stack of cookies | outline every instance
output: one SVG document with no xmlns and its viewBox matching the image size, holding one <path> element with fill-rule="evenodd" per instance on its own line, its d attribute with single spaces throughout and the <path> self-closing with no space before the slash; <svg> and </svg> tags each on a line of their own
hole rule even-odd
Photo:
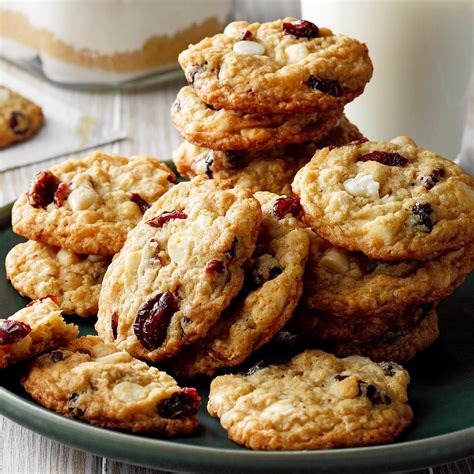
<svg viewBox="0 0 474 474">
<path fill-rule="evenodd" d="M 128 233 L 141 218 L 149 205 L 174 185 L 176 177 L 169 168 L 152 157 L 134 157 L 130 158 L 98 152 L 94 152 L 84 159 L 66 161 L 39 173 L 28 191 L 17 200 L 12 211 L 12 225 L 15 233 L 31 239 L 12 248 L 6 259 L 6 276 L 19 293 L 34 300 L 53 294 L 64 313 L 87 317 L 97 314 L 101 282 L 112 257 L 120 250 Z"/>
<path fill-rule="evenodd" d="M 254 192 L 265 191 L 287 195 L 291 195 L 291 181 L 298 170 L 311 159 L 316 149 L 329 145 L 339 146 L 361 138 L 359 130 L 344 117 L 343 106 L 362 93 L 372 74 L 372 66 L 366 46 L 354 39 L 332 33 L 329 29 L 319 28 L 311 22 L 287 18 L 263 24 L 239 21 L 229 24 L 222 33 L 203 40 L 180 53 L 179 60 L 190 85 L 181 89 L 172 107 L 171 113 L 175 125 L 186 141 L 174 153 L 173 160 L 180 174 L 188 178 L 202 175 L 217 179 L 229 179 L 233 184 L 247 187 Z"/>
<path fill-rule="evenodd" d="M 399 137 L 390 143 L 362 141 L 338 148 L 320 150 L 308 165 L 300 170 L 294 180 L 293 189 L 300 197 L 306 221 L 310 226 L 311 251 L 305 275 L 305 294 L 292 322 L 297 331 L 340 356 L 360 354 L 378 361 L 389 360 L 405 362 L 434 342 L 439 334 L 435 305 L 461 284 L 474 265 L 473 200 L 473 180 L 452 162 L 417 146 L 407 137 Z"/>
</svg>

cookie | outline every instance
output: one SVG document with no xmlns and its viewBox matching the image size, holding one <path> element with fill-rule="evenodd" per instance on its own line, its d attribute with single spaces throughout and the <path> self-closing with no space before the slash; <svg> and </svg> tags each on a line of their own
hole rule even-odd
<svg viewBox="0 0 474 474">
<path fill-rule="evenodd" d="M 315 157 L 296 174 L 293 184 L 293 191 L 300 196 L 306 219 L 314 230 L 333 245 L 353 251 L 360 251 L 372 258 L 385 260 L 420 259 L 437 256 L 447 251 L 460 248 L 474 239 L 474 180 L 466 174 L 454 163 L 432 152 L 410 145 L 398 145 L 393 143 L 365 141 L 333 149 L 325 148 L 316 152 Z"/>
<path fill-rule="evenodd" d="M 392 363 L 377 364 L 366 358 L 356 356 L 339 359 L 332 355 L 318 350 L 302 352 L 286 364 L 268 366 L 248 375 L 224 375 L 212 380 L 207 411 L 212 415 L 219 418 L 230 439 L 249 448 L 260 450 L 308 450 L 363 446 L 386 443 L 395 440 L 412 421 L 412 411 L 407 402 L 408 373 L 399 365 Z"/>
<path fill-rule="evenodd" d="M 257 114 L 282 113 L 311 113 L 336 109 L 349 102 L 362 93 L 366 84 L 371 78 L 373 69 L 366 46 L 354 39 L 341 35 L 334 35 L 328 28 L 319 28 L 312 23 L 291 18 L 271 22 L 250 24 L 244 21 L 231 22 L 222 33 L 190 46 L 179 55 L 179 61 L 188 81 L 202 100 L 214 107 Z"/>
<path fill-rule="evenodd" d="M 211 148 L 217 150 L 253 150 L 273 148 L 290 143 L 297 143 L 323 136 L 335 126 L 342 113 L 342 107 L 326 113 L 296 114 L 292 115 L 284 114 L 257 115 L 241 113 L 223 109 L 215 109 L 202 102 L 192 87 L 188 86 L 181 89 L 171 109 L 171 113 L 174 124 L 182 136 L 188 141 L 198 146 Z"/>
<path fill-rule="evenodd" d="M 239 365 L 253 352 L 272 338 L 285 324 L 292 314 L 300 298 L 303 287 L 303 277 L 309 246 L 308 238 L 302 224 L 297 218 L 301 209 L 294 198 L 285 198 L 269 193 L 262 192 L 254 194 L 262 206 L 263 219 L 258 236 L 256 249 L 250 261 L 246 263 L 246 280 L 243 288 L 221 315 L 205 337 L 185 348 L 170 361 L 171 368 L 181 377 L 192 377 L 200 374 L 213 375 L 221 368 Z"/>
<path fill-rule="evenodd" d="M 0 319 L 0 369 L 20 361 L 26 360 L 44 352 L 58 347 L 77 337 L 78 329 L 74 324 L 66 324 L 61 315 L 61 311 L 54 297 L 47 297 L 33 302 L 7 319 Z"/>
<path fill-rule="evenodd" d="M 312 344 L 316 341 L 335 343 L 354 342 L 369 342 L 378 338 L 392 338 L 415 328 L 427 315 L 433 308 L 433 304 L 428 303 L 406 309 L 397 313 L 390 313 L 364 317 L 348 316 L 342 317 L 329 313 L 308 308 L 301 303 L 289 322 L 288 331 L 303 336 L 306 341 Z"/>
<path fill-rule="evenodd" d="M 106 342 L 115 342 L 118 348 L 124 350 L 141 359 L 155 361 L 172 356 L 184 346 L 204 336 L 241 288 L 244 280 L 243 264 L 251 257 L 255 249 L 257 234 L 261 221 L 261 208 L 248 189 L 230 187 L 231 183 L 198 177 L 189 182 L 180 183 L 163 196 L 151 207 L 137 227 L 131 231 L 123 248 L 110 265 L 104 278 L 99 301 L 99 311 L 96 329 Z"/>
<path fill-rule="evenodd" d="M 34 299 L 42 298 L 48 295 L 55 295 L 62 310 L 66 314 L 75 314 L 85 317 L 97 314 L 99 294 L 102 279 L 111 260 L 106 257 L 78 255 L 57 247 L 53 247 L 34 241 L 29 241 L 13 247 L 8 254 L 5 262 L 7 278 L 21 295 Z"/>
<path fill-rule="evenodd" d="M 173 160 L 180 175 L 190 179 L 196 176 L 201 175 L 217 179 L 229 179 L 233 184 L 249 188 L 254 192 L 266 191 L 281 195 L 292 195 L 291 184 L 297 171 L 309 161 L 319 147 L 332 146 L 340 146 L 363 137 L 355 125 L 350 122 L 343 116 L 336 127 L 321 139 L 297 144 L 289 144 L 282 147 L 268 150 L 252 151 L 219 151 L 199 147 L 184 141 L 173 154 Z"/>
<path fill-rule="evenodd" d="M 120 250 L 129 232 L 140 220 L 143 214 L 151 204 L 175 184 L 175 176 L 169 168 L 152 157 L 134 157 L 130 158 L 99 152 L 93 152 L 84 159 L 68 160 L 39 173 L 29 190 L 18 199 L 12 210 L 12 223 L 14 232 L 30 239 L 39 241 L 48 245 L 62 247 L 74 253 L 93 255 L 113 255 Z"/>
<path fill-rule="evenodd" d="M 340 357 L 357 354 L 362 356 L 369 357 L 373 360 L 378 361 L 390 360 L 403 363 L 411 359 L 418 353 L 426 349 L 436 341 L 439 336 L 439 329 L 436 311 L 433 308 L 426 317 L 420 321 L 420 323 L 412 329 L 397 335 L 391 335 L 367 342 L 344 342 L 330 343 L 324 346 L 326 349 Z"/>
<path fill-rule="evenodd" d="M 4 86 L 0 85 L 0 149 L 5 148 L 15 143 L 27 140 L 38 132 L 43 125 L 44 121 L 44 117 L 41 107 L 19 94 Z"/>
<path fill-rule="evenodd" d="M 353 319 L 364 320 L 368 317 L 405 311 L 423 303 L 436 302 L 447 296 L 462 283 L 474 266 L 474 241 L 469 242 L 466 246 L 456 250 L 450 250 L 436 258 L 425 260 L 411 260 L 387 261 L 370 259 L 360 252 L 352 252 L 332 246 L 329 242 L 319 237 L 313 232 L 308 230 L 311 242 L 309 259 L 305 276 L 305 304 L 311 308 Z"/>
<path fill-rule="evenodd" d="M 134 358 L 127 353 L 118 351 L 113 344 L 106 344 L 97 336 L 84 336 L 60 348 L 39 357 L 33 362 L 29 371 L 22 379 L 22 385 L 34 400 L 44 406 L 65 416 L 82 420 L 106 428 L 143 433 L 147 433 L 167 437 L 192 434 L 196 430 L 198 422 L 196 414 L 200 404 L 200 398 L 195 388 L 180 388 L 171 376 Z"/>
</svg>

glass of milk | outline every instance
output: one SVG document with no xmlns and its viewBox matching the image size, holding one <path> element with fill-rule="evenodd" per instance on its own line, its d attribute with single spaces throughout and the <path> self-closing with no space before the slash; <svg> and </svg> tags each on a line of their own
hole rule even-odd
<svg viewBox="0 0 474 474">
<path fill-rule="evenodd" d="M 469 0 L 385 0 L 363 1 L 333 0 L 301 0 L 302 18 L 365 42 L 374 65 L 374 74 L 363 95 L 347 106 L 346 111 L 347 115 L 369 139 L 390 139 L 399 135 L 409 135 L 420 145 L 454 160 L 460 149 L 469 95 L 469 85 L 473 67 L 473 2 Z"/>
</svg>

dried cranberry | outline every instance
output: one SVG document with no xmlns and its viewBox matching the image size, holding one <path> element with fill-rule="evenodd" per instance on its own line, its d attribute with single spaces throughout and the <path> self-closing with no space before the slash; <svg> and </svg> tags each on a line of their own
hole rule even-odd
<svg viewBox="0 0 474 474">
<path fill-rule="evenodd" d="M 384 375 L 389 376 L 394 376 L 396 372 L 396 370 L 395 365 L 391 362 L 380 362 L 379 365 L 382 368 Z"/>
<path fill-rule="evenodd" d="M 273 214 L 279 219 L 283 219 L 287 214 L 291 214 L 297 218 L 301 216 L 303 212 L 300 202 L 300 197 L 281 197 L 274 202 L 273 209 Z"/>
<path fill-rule="evenodd" d="M 54 204 L 58 207 L 62 207 L 63 206 L 68 194 L 70 187 L 70 183 L 62 182 L 61 182 L 58 187 L 54 195 L 53 200 Z"/>
<path fill-rule="evenodd" d="M 375 161 L 384 165 L 389 166 L 401 166 L 405 165 L 408 161 L 406 158 L 399 154 L 394 152 L 377 151 L 373 151 L 364 155 L 360 157 L 358 161 L 366 162 L 369 161 Z"/>
<path fill-rule="evenodd" d="M 114 312 L 111 317 L 111 326 L 114 340 L 115 339 L 117 339 L 118 320 L 118 313 L 116 312 Z"/>
<path fill-rule="evenodd" d="M 69 399 L 68 398 L 67 404 L 69 412 L 69 416 L 73 418 L 82 416 L 84 412 L 83 411 L 83 410 L 77 407 L 77 402 L 80 395 L 77 393 L 73 393 Z"/>
<path fill-rule="evenodd" d="M 218 351 L 210 347 L 206 347 L 206 353 L 213 358 L 217 360 L 224 360 L 224 358 L 222 354 Z"/>
<path fill-rule="evenodd" d="M 211 151 L 206 157 L 205 162 L 206 166 L 206 170 L 205 173 L 209 179 L 213 177 L 212 169 L 211 168 L 214 162 L 214 161 L 212 153 Z"/>
<path fill-rule="evenodd" d="M 277 266 L 272 267 L 268 269 L 269 268 L 262 268 L 257 265 L 257 267 L 253 268 L 250 275 L 251 280 L 248 285 L 252 290 L 261 286 L 266 282 L 271 280 L 275 278 L 282 273 L 281 267 Z"/>
<path fill-rule="evenodd" d="M 237 246 L 238 241 L 237 237 L 234 237 L 231 246 L 228 250 L 225 251 L 226 256 L 230 259 L 234 258 L 235 256 L 236 244 Z"/>
<path fill-rule="evenodd" d="M 177 184 L 178 182 L 176 176 L 173 174 L 169 174 L 167 177 L 167 181 L 173 183 L 173 184 Z"/>
<path fill-rule="evenodd" d="M 299 20 L 293 23 L 287 22 L 283 23 L 282 28 L 286 34 L 290 34 L 298 38 L 315 38 L 319 36 L 319 29 L 316 25 L 311 22 L 304 20 Z"/>
<path fill-rule="evenodd" d="M 380 393 L 374 385 L 368 384 L 364 381 L 358 380 L 359 396 L 364 395 L 370 400 L 373 405 L 389 404 L 391 403 L 391 399 L 388 395 Z"/>
<path fill-rule="evenodd" d="M 137 193 L 132 193 L 131 196 L 131 201 L 135 203 L 140 209 L 143 215 L 150 207 L 150 204 L 145 200 Z"/>
<path fill-rule="evenodd" d="M 147 221 L 146 224 L 157 228 L 161 227 L 169 221 L 176 219 L 185 219 L 188 217 L 186 213 L 182 211 L 175 210 L 171 211 L 165 211 L 158 216 L 154 218 Z"/>
<path fill-rule="evenodd" d="M 17 342 L 21 340 L 28 335 L 31 331 L 31 327 L 27 324 L 20 321 L 14 320 L 3 320 L 0 324 L 0 345 L 12 344 Z"/>
<path fill-rule="evenodd" d="M 60 351 L 56 350 L 57 351 L 52 351 L 50 354 L 51 360 L 54 364 L 55 363 L 59 362 L 64 359 L 64 353 Z"/>
<path fill-rule="evenodd" d="M 204 268 L 205 273 L 209 274 L 218 273 L 222 273 L 224 270 L 224 263 L 223 261 L 219 259 L 213 258 L 206 265 L 205 270 Z"/>
<path fill-rule="evenodd" d="M 250 40 L 248 39 L 252 38 L 252 34 L 249 30 L 245 29 L 242 32 L 242 40 Z"/>
<path fill-rule="evenodd" d="M 227 159 L 228 165 L 230 169 L 238 169 L 242 167 L 243 165 L 242 155 L 238 152 L 236 151 L 228 150 L 225 152 Z"/>
<path fill-rule="evenodd" d="M 334 380 L 336 381 L 340 381 L 344 380 L 350 376 L 347 375 L 338 374 L 334 376 Z"/>
<path fill-rule="evenodd" d="M 157 349 L 163 342 L 166 338 L 167 334 L 167 329 L 173 315 L 178 309 L 177 301 L 172 293 L 167 291 L 159 294 L 143 304 L 139 310 L 133 326 L 134 332 L 137 338 L 146 349 L 153 350 Z"/>
<path fill-rule="evenodd" d="M 173 394 L 168 398 L 161 401 L 160 402 L 157 407 L 159 415 L 164 418 L 171 419 L 175 419 L 187 416 L 192 416 L 196 414 L 201 404 L 201 399 L 196 389 L 192 388 L 184 388 Z"/>
<path fill-rule="evenodd" d="M 413 216 L 414 214 L 416 224 L 417 224 L 426 228 L 425 232 L 429 234 L 432 230 L 433 226 L 432 218 L 431 220 L 432 208 L 429 203 L 423 204 L 417 203 L 413 206 L 412 210 Z"/>
<path fill-rule="evenodd" d="M 9 121 L 9 125 L 12 131 L 16 134 L 22 134 L 26 133 L 30 129 L 31 123 L 30 118 L 21 112 L 14 111 L 10 113 Z"/>
<path fill-rule="evenodd" d="M 422 186 L 429 190 L 434 187 L 445 174 L 445 170 L 442 168 L 437 168 L 433 170 L 429 176 L 422 176 L 420 179 Z"/>
<path fill-rule="evenodd" d="M 207 62 L 207 61 L 202 64 L 203 65 L 195 64 L 193 65 L 191 70 L 188 74 L 188 80 L 191 85 L 193 85 L 197 76 L 201 74 L 206 70 Z"/>
<path fill-rule="evenodd" d="M 333 80 L 324 80 L 316 76 L 310 75 L 308 79 L 305 82 L 305 84 L 312 88 L 320 91 L 326 94 L 338 97 L 342 95 L 342 88 L 337 81 Z"/>
<path fill-rule="evenodd" d="M 37 174 L 36 178 L 28 194 L 29 204 L 36 208 L 46 208 L 47 205 L 53 202 L 55 194 L 60 184 L 60 180 L 50 171 L 42 171 Z"/>
<path fill-rule="evenodd" d="M 57 297 L 53 295 L 47 295 L 45 296 L 40 298 L 32 301 L 27 304 L 26 307 L 29 307 L 37 303 L 47 299 L 51 299 L 55 304 L 59 306 L 59 301 Z"/>
</svg>

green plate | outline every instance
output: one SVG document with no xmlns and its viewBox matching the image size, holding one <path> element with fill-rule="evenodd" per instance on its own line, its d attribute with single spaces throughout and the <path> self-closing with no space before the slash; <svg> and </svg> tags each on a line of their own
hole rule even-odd
<svg viewBox="0 0 474 474">
<path fill-rule="evenodd" d="M 316 451 L 255 452 L 240 447 L 228 440 L 226 434 L 217 421 L 209 416 L 205 410 L 208 391 L 205 385 L 197 386 L 204 400 L 199 414 L 200 428 L 196 437 L 178 438 L 168 441 L 111 431 L 60 416 L 43 408 L 31 400 L 18 383 L 18 367 L 1 372 L 0 403 L 1 411 L 5 416 L 34 431 L 71 446 L 103 456 L 135 464 L 166 470 L 202 472 L 253 472 L 337 472 L 367 470 L 377 472 L 414 469 L 447 462 L 474 454 L 474 273 L 456 292 L 442 303 L 439 309 L 441 336 L 438 342 L 406 366 L 411 373 L 410 399 L 415 415 L 414 424 L 397 443 L 373 447 Z M 19 296 L 5 279 L 3 262 L 9 249 L 24 239 L 13 234 L 10 225 L 10 206 L 0 209 L 0 298 L 3 315 L 9 315 L 24 306 L 27 300 Z M 93 333 L 93 321 L 75 320 L 84 335 Z"/>
</svg>

